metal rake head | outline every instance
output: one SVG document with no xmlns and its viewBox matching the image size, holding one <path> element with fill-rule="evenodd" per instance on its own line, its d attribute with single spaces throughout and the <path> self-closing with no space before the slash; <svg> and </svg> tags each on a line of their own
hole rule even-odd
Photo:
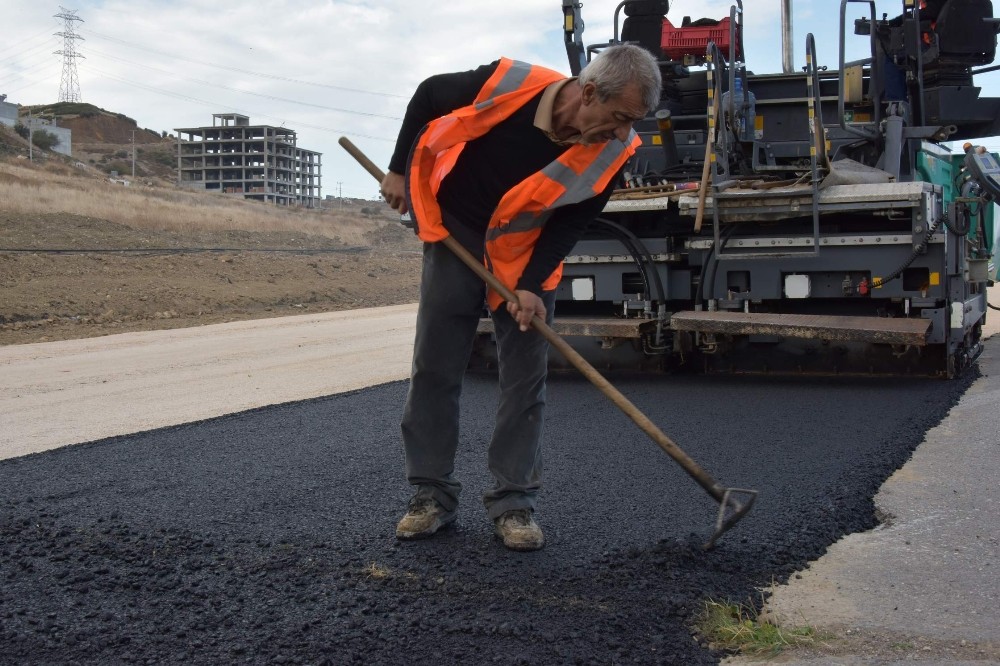
<svg viewBox="0 0 1000 666">
<path fill-rule="evenodd" d="M 729 488 L 724 491 L 723 496 L 719 504 L 719 510 L 715 526 L 715 530 L 710 539 L 704 544 L 703 549 L 708 550 L 712 549 L 719 538 L 743 518 L 749 511 L 756 499 L 758 491 L 749 489 Z"/>
</svg>

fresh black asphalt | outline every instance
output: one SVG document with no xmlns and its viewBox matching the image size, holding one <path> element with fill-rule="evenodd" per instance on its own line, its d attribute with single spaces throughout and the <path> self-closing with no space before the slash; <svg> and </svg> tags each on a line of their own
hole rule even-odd
<svg viewBox="0 0 1000 666">
<path fill-rule="evenodd" d="M 759 603 L 758 588 L 790 576 L 843 534 L 875 526 L 872 496 L 965 391 L 970 381 L 684 377 L 613 378 L 614 384 L 723 485 L 756 488 L 761 494 L 752 512 L 709 553 L 700 551 L 715 519 L 716 503 L 599 392 L 579 377 L 559 376 L 550 382 L 545 455 L 545 482 L 538 513 L 549 543 L 540 553 L 508 553 L 494 537 L 479 498 L 488 483 L 485 455 L 496 392 L 491 377 L 468 377 L 457 474 L 466 486 L 457 526 L 425 542 L 397 543 L 392 533 L 410 492 L 403 479 L 398 419 L 407 384 L 399 382 L 323 399 L 266 408 L 193 424 L 55 450 L 0 463 L 0 664 L 237 663 L 354 664 L 715 664 L 721 656 L 696 642 L 689 624 L 706 599 Z"/>
</svg>

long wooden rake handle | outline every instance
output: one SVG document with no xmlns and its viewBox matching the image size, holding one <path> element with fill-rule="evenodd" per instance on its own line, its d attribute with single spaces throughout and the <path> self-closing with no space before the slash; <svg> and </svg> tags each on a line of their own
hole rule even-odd
<svg viewBox="0 0 1000 666">
<path fill-rule="evenodd" d="M 661 430 L 543 320 L 536 315 L 532 320 L 532 326 L 550 345 L 556 349 L 690 475 L 701 487 L 721 505 L 714 535 L 705 545 L 706 549 L 711 548 L 720 535 L 733 526 L 748 512 L 754 501 L 757 491 L 723 487 Z M 518 302 L 516 295 L 504 285 L 457 241 L 449 235 L 442 242 L 472 270 L 508 302 Z M 386 175 L 346 137 L 341 137 L 338 142 L 380 183 Z M 747 495 L 747 499 L 743 503 L 736 500 L 735 494 Z M 727 517 L 727 509 L 731 509 Z"/>
</svg>

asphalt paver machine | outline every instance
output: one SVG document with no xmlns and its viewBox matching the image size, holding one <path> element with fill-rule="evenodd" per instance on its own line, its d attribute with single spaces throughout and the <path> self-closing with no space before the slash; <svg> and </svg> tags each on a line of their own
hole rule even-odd
<svg viewBox="0 0 1000 666">
<path fill-rule="evenodd" d="M 663 371 L 906 374 L 954 378 L 972 365 L 982 349 L 981 332 L 989 307 L 986 290 L 995 278 L 993 201 L 1000 196 L 1000 161 L 975 141 L 1000 134 L 1000 98 L 984 97 L 974 80 L 994 70 L 998 25 L 990 0 L 897 1 L 881 16 L 873 0 L 844 0 L 830 7 L 830 23 L 839 23 L 839 62 L 830 67 L 817 62 L 815 38 L 807 34 L 805 66 L 793 67 L 791 0 L 782 3 L 782 73 L 757 75 L 747 65 L 742 1 L 732 6 L 728 17 L 696 20 L 669 16 L 669 0 L 624 0 L 615 10 L 613 39 L 585 47 L 581 3 L 562 0 L 565 44 L 574 75 L 601 49 L 623 41 L 639 44 L 658 57 L 665 84 L 659 110 L 634 126 L 643 141 L 604 212 L 567 258 L 557 296 L 555 329 L 596 367 Z M 474 365 L 490 366 L 493 353 L 489 319 L 482 320 Z M 863 45 L 863 59 L 845 61 L 848 45 Z"/>
</svg>

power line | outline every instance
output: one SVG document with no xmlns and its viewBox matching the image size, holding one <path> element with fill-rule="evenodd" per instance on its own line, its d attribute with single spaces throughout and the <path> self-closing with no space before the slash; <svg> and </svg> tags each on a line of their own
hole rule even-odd
<svg viewBox="0 0 1000 666">
<path fill-rule="evenodd" d="M 33 78 L 29 82 L 15 88 L 8 88 L 4 91 L 8 94 L 12 94 L 22 90 L 36 86 L 45 83 L 47 86 L 47 82 L 39 79 L 40 78 Z M 50 63 L 53 65 L 56 63 Z"/>
<path fill-rule="evenodd" d="M 28 68 L 12 74 L 12 75 L 0 80 L 0 87 L 4 87 L 15 81 L 22 79 L 29 74 L 47 67 L 51 67 L 55 64 L 46 55 L 46 60 Z"/>
<path fill-rule="evenodd" d="M 0 53 L 7 51 L 16 47 L 24 43 L 32 40 L 42 35 L 47 34 L 49 29 L 48 28 L 36 34 L 0 48 Z"/>
<path fill-rule="evenodd" d="M 47 45 L 37 53 L 30 55 L 25 54 L 22 58 L 4 67 L 3 71 L 14 73 L 20 68 L 24 68 L 43 61 L 48 62 L 52 62 L 51 55 L 51 45 Z"/>
<path fill-rule="evenodd" d="M 58 40 L 51 38 L 55 35 L 50 35 L 49 39 L 38 45 L 27 50 L 17 52 L 0 59 L 0 63 L 4 63 L 8 61 L 12 61 L 20 58 L 24 58 L 34 54 L 40 53 L 47 50 L 56 44 L 58 44 Z"/>
<path fill-rule="evenodd" d="M 351 130 L 324 127 L 261 113 L 250 112 L 239 108 L 186 95 L 124 79 L 96 68 L 91 67 L 90 69 L 105 76 L 110 79 L 138 88 L 159 94 L 179 99 L 196 102 L 217 109 L 221 108 L 248 116 L 260 116 L 298 127 L 305 127 L 321 131 L 342 134 L 350 134 L 361 137 L 376 140 L 394 142 L 396 137 L 388 138 L 356 133 Z"/>
<path fill-rule="evenodd" d="M 400 117 L 326 106 L 287 98 L 230 87 L 210 81 L 182 76 L 170 71 L 121 58 L 90 49 L 90 53 L 106 58 L 159 72 L 179 79 L 243 94 L 251 95 L 273 100 L 332 111 L 344 113 L 391 120 L 403 120 Z"/>
<path fill-rule="evenodd" d="M 373 91 L 307 81 L 269 74 L 192 59 L 148 48 L 147 46 L 137 44 L 91 30 L 86 30 L 87 33 L 109 41 L 117 42 L 142 51 L 200 65 L 206 65 L 220 69 L 246 74 L 259 77 L 337 90 L 341 91 L 404 99 L 410 99 L 405 95 Z"/>
</svg>

